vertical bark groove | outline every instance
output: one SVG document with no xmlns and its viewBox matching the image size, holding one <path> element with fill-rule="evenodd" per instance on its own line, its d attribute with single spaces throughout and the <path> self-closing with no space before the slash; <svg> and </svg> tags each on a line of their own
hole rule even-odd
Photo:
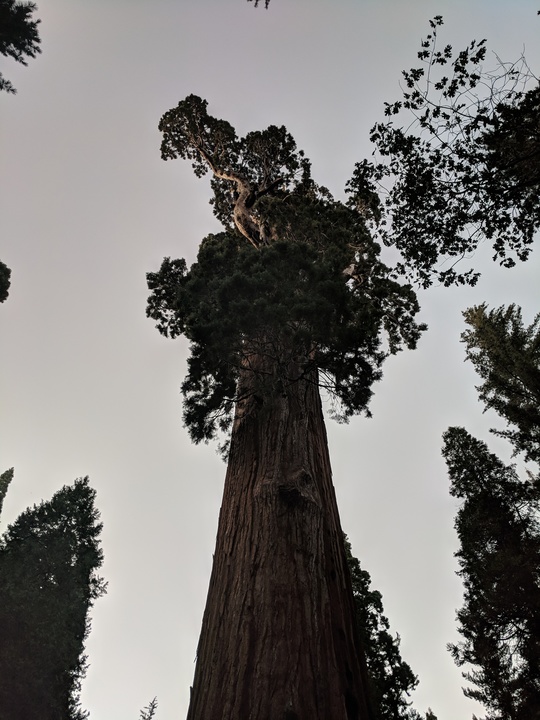
<svg viewBox="0 0 540 720">
<path fill-rule="evenodd" d="M 250 395 L 238 405 L 233 430 L 211 579 L 201 635 L 188 720 L 370 720 L 365 663 L 356 632 L 353 602 L 328 454 L 326 433 L 316 378 L 312 376 L 287 385 L 286 389 L 261 402 Z"/>
</svg>

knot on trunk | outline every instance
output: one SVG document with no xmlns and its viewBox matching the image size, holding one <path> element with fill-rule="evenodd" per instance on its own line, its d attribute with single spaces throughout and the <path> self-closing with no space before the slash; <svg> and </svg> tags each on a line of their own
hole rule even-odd
<svg viewBox="0 0 540 720">
<path fill-rule="evenodd" d="M 314 502 L 313 483 L 313 477 L 307 470 L 302 469 L 284 478 L 277 484 L 277 490 L 279 499 L 290 508 L 302 507 L 306 502 Z"/>
</svg>

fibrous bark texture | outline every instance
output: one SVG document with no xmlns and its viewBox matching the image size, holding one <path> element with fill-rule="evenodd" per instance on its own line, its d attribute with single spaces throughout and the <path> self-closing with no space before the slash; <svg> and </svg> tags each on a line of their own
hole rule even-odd
<svg viewBox="0 0 540 720">
<path fill-rule="evenodd" d="M 200 640 L 188 720 L 369 720 L 372 716 L 369 708 L 365 663 L 357 635 L 351 589 L 328 454 L 327 441 L 317 381 L 313 373 L 304 378 L 297 367 L 296 379 L 263 398 L 253 393 L 237 404 L 212 573 Z M 241 383 L 249 387 L 250 379 L 245 370 Z"/>
</svg>

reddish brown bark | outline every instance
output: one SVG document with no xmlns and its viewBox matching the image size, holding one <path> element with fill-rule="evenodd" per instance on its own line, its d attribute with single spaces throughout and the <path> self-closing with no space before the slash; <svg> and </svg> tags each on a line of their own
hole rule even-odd
<svg viewBox="0 0 540 720">
<path fill-rule="evenodd" d="M 296 381 L 268 400 L 252 395 L 237 406 L 209 591 L 200 640 L 188 720 L 370 720 L 368 703 L 365 664 L 357 636 L 352 595 L 328 454 L 327 441 L 318 387 L 313 376 Z"/>
</svg>

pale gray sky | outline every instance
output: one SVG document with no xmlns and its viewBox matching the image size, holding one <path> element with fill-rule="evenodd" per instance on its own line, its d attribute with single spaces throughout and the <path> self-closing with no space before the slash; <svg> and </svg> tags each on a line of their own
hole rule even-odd
<svg viewBox="0 0 540 720">
<path fill-rule="evenodd" d="M 155 694 L 159 701 L 158 720 L 184 718 L 211 565 L 225 467 L 212 446 L 192 446 L 182 425 L 179 387 L 185 371 L 186 341 L 164 340 L 145 317 L 146 272 L 158 269 L 163 256 L 194 258 L 201 238 L 218 227 L 210 211 L 208 181 L 196 179 L 187 163 L 160 161 L 157 125 L 162 114 L 191 92 L 208 98 L 211 113 L 229 120 L 240 133 L 284 123 L 313 162 L 314 179 L 340 194 L 355 162 L 369 155 L 368 130 L 382 115 L 382 102 L 398 98 L 400 71 L 415 65 L 418 46 L 434 14 L 444 15 L 443 40 L 461 49 L 471 38 L 488 37 L 489 47 L 505 59 L 516 59 L 524 49 L 533 69 L 540 70 L 538 1 L 523 0 L 272 0 L 269 11 L 235 0 L 39 0 L 43 54 L 24 68 L 2 59 L 2 71 L 18 89 L 18 96 L 0 95 L 2 172 L 0 194 L 2 226 L 0 258 L 13 269 L 11 297 L 0 309 L 2 347 L 0 471 L 15 465 L 15 481 L 6 498 L 2 527 L 24 509 L 80 476 L 90 475 L 104 523 L 103 542 L 109 593 L 97 603 L 88 648 L 90 666 L 82 697 L 94 720 L 133 720 Z M 423 318 L 431 327 L 416 350 L 389 360 L 372 405 L 373 419 L 355 419 L 345 427 L 328 420 L 329 441 L 342 524 L 357 555 L 379 589 L 393 629 L 402 635 L 402 653 L 421 680 L 413 702 L 422 713 L 430 705 L 440 720 L 465 720 L 480 709 L 461 695 L 462 679 L 444 645 L 456 639 L 454 615 L 460 604 L 461 584 L 455 573 L 454 507 L 440 451 L 442 433 L 450 423 L 462 425 L 500 449 L 487 432 L 495 419 L 482 415 L 473 389 L 477 379 L 463 359 L 461 310 L 477 302 L 522 304 L 527 323 L 539 309 L 540 254 L 511 272 L 489 266 L 486 248 L 477 259 L 488 270 L 475 289 L 433 289 L 422 294 Z"/>
</svg>

